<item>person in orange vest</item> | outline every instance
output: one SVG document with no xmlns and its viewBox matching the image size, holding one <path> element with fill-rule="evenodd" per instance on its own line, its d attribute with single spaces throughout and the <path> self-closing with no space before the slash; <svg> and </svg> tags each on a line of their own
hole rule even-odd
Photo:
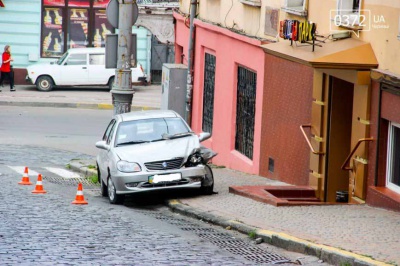
<svg viewBox="0 0 400 266">
<path fill-rule="evenodd" d="M 4 51 L 2 55 L 2 64 L 0 69 L 1 71 L 0 85 L 3 86 L 3 82 L 6 76 L 7 76 L 10 84 L 10 91 L 15 91 L 14 84 L 14 78 L 13 73 L 11 69 L 11 63 L 13 60 L 12 56 L 11 55 L 11 48 L 8 44 L 4 47 Z M 0 90 L 1 92 L 1 88 Z"/>
</svg>

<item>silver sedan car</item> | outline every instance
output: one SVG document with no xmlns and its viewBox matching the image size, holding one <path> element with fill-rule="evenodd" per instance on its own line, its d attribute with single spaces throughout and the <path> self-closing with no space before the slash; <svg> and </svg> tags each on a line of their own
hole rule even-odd
<svg viewBox="0 0 400 266">
<path fill-rule="evenodd" d="M 101 192 L 103 196 L 108 196 L 110 203 L 115 204 L 122 203 L 126 194 L 161 190 L 197 188 L 206 194 L 212 194 L 214 185 L 213 172 L 206 162 L 216 155 L 213 151 L 202 146 L 200 142 L 210 137 L 209 133 L 195 134 L 186 123 L 176 112 L 168 110 L 155 110 L 153 111 L 140 111 L 120 114 L 113 117 L 105 132 L 102 140 L 96 143 L 96 147 L 100 149 L 97 159 L 98 178 L 101 185 Z"/>
</svg>

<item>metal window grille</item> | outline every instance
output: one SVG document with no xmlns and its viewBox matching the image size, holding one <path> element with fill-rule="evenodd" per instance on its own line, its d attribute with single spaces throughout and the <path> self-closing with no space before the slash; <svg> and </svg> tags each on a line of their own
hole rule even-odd
<svg viewBox="0 0 400 266">
<path fill-rule="evenodd" d="M 203 105 L 203 119 L 202 128 L 204 132 L 212 133 L 213 122 L 214 104 L 215 79 L 216 56 L 206 53 L 205 55 L 204 76 L 204 82 Z"/>
<path fill-rule="evenodd" d="M 249 158 L 253 159 L 254 132 L 255 116 L 256 85 L 256 73 L 242 67 L 238 67 L 237 101 L 236 120 L 236 128 L 235 145 L 235 149 Z"/>
</svg>

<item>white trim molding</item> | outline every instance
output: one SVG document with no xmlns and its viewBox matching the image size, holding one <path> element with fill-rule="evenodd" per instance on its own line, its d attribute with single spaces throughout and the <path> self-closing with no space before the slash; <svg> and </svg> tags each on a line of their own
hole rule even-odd
<svg viewBox="0 0 400 266">
<path fill-rule="evenodd" d="M 241 3 L 247 5 L 255 7 L 261 7 L 261 1 L 259 0 L 239 0 Z"/>
<path fill-rule="evenodd" d="M 397 143 L 396 147 L 394 147 L 395 139 L 395 137 L 398 142 L 400 138 L 400 136 L 395 136 L 394 132 L 396 128 L 397 129 L 400 130 L 400 124 L 394 123 L 395 122 L 390 122 L 389 124 L 388 137 L 387 160 L 386 182 L 387 189 L 388 188 L 395 192 L 400 194 L 400 188 L 399 184 L 396 184 L 392 182 L 393 178 L 393 172 L 395 156 L 395 152 L 396 152 L 397 156 L 400 151 L 395 148 L 399 148 L 399 144 Z M 396 165 L 397 168 L 399 166 L 397 165 Z M 400 162 L 396 163 L 399 164 Z"/>
</svg>

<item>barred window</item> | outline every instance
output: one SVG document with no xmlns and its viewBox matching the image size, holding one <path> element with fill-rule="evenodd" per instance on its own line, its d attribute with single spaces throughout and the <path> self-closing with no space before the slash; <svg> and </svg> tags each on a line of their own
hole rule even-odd
<svg viewBox="0 0 400 266">
<path fill-rule="evenodd" d="M 204 81 L 203 104 L 203 118 L 202 131 L 212 133 L 213 124 L 214 104 L 215 81 L 216 61 L 216 57 L 213 55 L 205 53 L 204 76 Z"/>
<path fill-rule="evenodd" d="M 242 67 L 238 67 L 237 101 L 236 118 L 236 126 L 235 145 L 235 149 L 246 156 L 251 159 L 253 158 L 254 132 L 255 116 L 256 85 L 257 74 L 247 69 Z"/>
</svg>

